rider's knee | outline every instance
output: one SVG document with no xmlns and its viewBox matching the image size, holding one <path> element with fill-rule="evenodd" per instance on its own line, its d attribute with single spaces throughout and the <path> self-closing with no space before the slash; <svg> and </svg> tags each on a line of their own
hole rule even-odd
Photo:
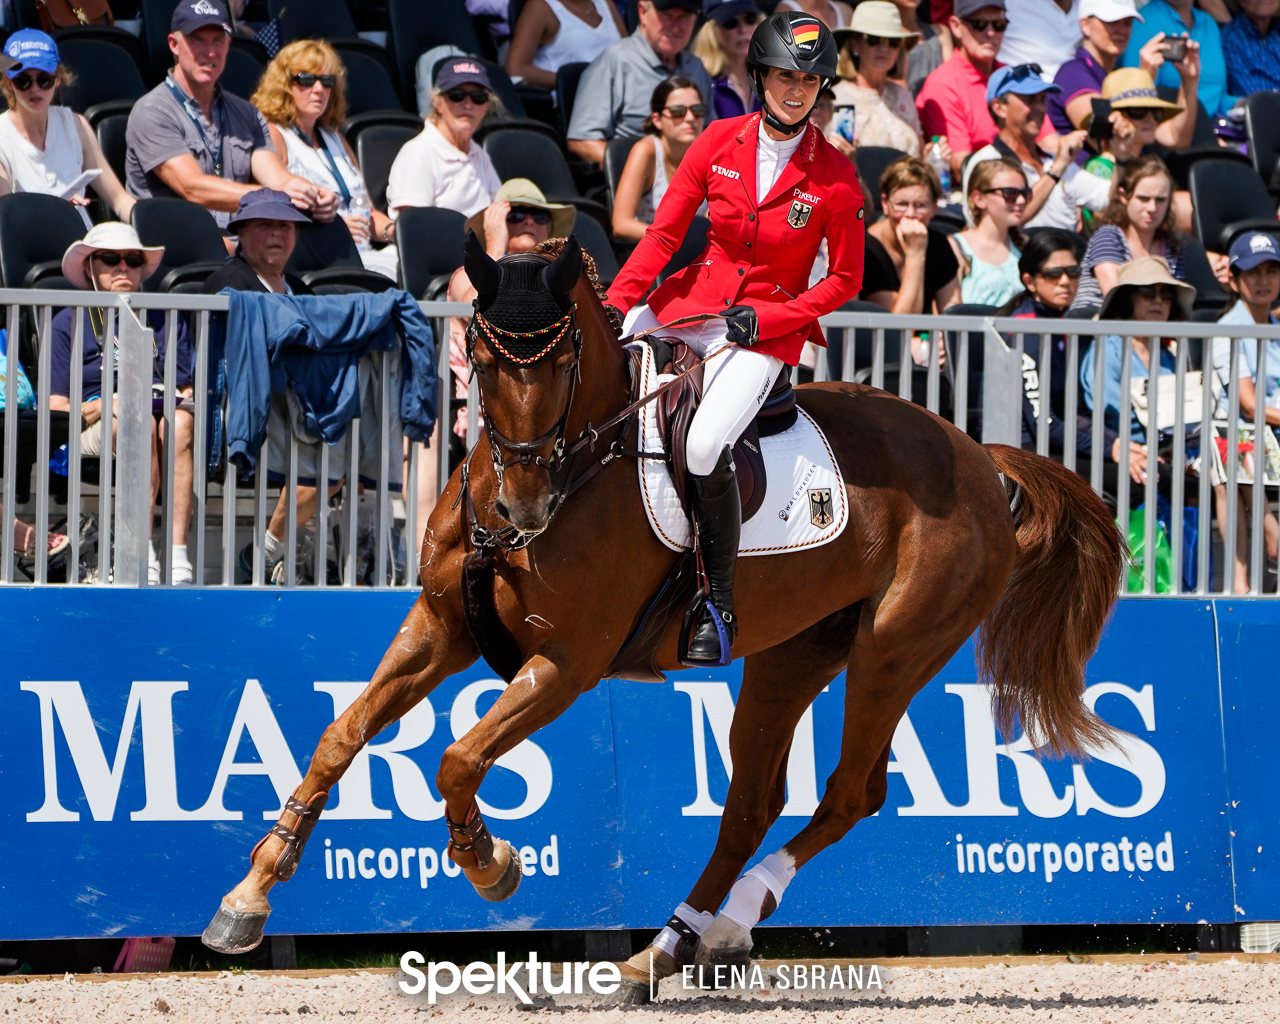
<svg viewBox="0 0 1280 1024">
<path fill-rule="evenodd" d="M 724 447 L 720 439 L 710 436 L 703 436 L 691 431 L 686 442 L 686 459 L 689 472 L 696 476 L 707 476 L 714 470 Z"/>
</svg>

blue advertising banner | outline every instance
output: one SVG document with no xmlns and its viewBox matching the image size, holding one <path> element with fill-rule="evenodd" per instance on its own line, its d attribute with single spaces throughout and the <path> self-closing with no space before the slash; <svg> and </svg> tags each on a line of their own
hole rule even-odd
<svg viewBox="0 0 1280 1024">
<path fill-rule="evenodd" d="M 323 730 L 363 689 L 413 600 L 404 594 L 365 592 L 0 590 L 10 649 L 0 674 L 0 930 L 5 939 L 199 933 L 302 775 Z M 1233 920 L 1237 903 L 1280 916 L 1275 870 L 1258 855 L 1232 877 L 1232 828 L 1266 851 L 1280 825 L 1259 770 L 1280 705 L 1261 698 L 1268 676 L 1252 670 L 1280 622 L 1280 605 L 1238 602 L 1239 642 L 1218 635 L 1210 601 L 1123 600 L 1088 674 L 1087 702 L 1126 735 L 1083 765 L 1039 760 L 1024 739 L 1000 742 L 968 646 L 917 696 L 894 736 L 887 805 L 800 872 L 770 925 L 910 925 Z M 728 733 L 742 668 L 676 674 L 666 685 L 605 682 L 497 763 L 479 794 L 492 831 L 520 848 L 524 879 L 505 904 L 483 904 L 449 859 L 435 776 L 444 748 L 483 715 L 503 685 L 482 663 L 452 679 L 365 748 L 337 788 L 293 880 L 274 891 L 270 933 L 466 930 L 657 927 L 690 888 L 711 852 L 729 779 Z M 773 851 L 804 827 L 839 756 L 844 677 L 822 693 L 796 730 L 788 770 L 787 804 L 761 851 Z M 1224 695 L 1238 690 L 1241 713 L 1226 712 L 1226 772 L 1218 675 L 1221 654 Z"/>
</svg>

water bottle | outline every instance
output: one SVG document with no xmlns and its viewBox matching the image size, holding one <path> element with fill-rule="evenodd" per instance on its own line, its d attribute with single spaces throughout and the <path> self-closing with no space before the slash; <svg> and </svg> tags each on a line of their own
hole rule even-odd
<svg viewBox="0 0 1280 1024">
<path fill-rule="evenodd" d="M 948 161 L 942 155 L 939 144 L 940 136 L 933 136 L 925 158 L 927 163 L 936 171 L 941 182 L 941 188 L 944 199 L 950 196 L 952 191 L 951 175 Z"/>
<path fill-rule="evenodd" d="M 343 210 L 344 215 L 352 215 L 362 218 L 366 225 L 366 233 L 363 239 L 356 239 L 357 247 L 361 252 L 368 251 L 372 248 L 371 242 L 372 224 L 371 217 L 372 205 L 366 192 L 362 191 L 353 195 Z"/>
</svg>

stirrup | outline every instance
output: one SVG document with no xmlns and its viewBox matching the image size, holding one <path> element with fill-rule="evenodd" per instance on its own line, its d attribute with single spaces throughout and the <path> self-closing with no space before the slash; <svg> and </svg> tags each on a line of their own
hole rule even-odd
<svg viewBox="0 0 1280 1024">
<path fill-rule="evenodd" d="M 705 589 L 699 589 L 684 617 L 678 640 L 678 659 L 685 667 L 724 667 L 732 662 L 732 637 L 729 630 L 734 624 L 733 613 L 721 613 L 714 605 Z M 691 660 L 689 656 L 689 645 L 703 611 L 709 614 L 716 627 L 720 646 L 720 654 L 717 661 Z"/>
</svg>

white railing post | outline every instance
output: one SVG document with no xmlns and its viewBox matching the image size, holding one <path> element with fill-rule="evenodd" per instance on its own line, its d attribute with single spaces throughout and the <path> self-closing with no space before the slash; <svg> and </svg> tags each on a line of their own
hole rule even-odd
<svg viewBox="0 0 1280 1024">
<path fill-rule="evenodd" d="M 126 586 L 145 586 L 147 582 L 148 557 L 152 512 L 151 489 L 152 435 L 152 388 L 154 353 L 153 331 L 143 327 L 133 310 L 123 301 L 117 309 L 119 349 L 117 453 L 114 584 Z M 104 436 L 103 448 L 110 447 L 110 436 Z"/>
<path fill-rule="evenodd" d="M 1009 402 L 1008 397 L 1021 392 L 1021 367 L 1019 354 L 1008 346 L 1000 333 L 996 331 L 990 319 L 983 319 L 984 347 L 984 375 L 982 405 L 982 443 L 999 443 L 1018 447 L 1021 442 L 1021 401 Z"/>
</svg>

